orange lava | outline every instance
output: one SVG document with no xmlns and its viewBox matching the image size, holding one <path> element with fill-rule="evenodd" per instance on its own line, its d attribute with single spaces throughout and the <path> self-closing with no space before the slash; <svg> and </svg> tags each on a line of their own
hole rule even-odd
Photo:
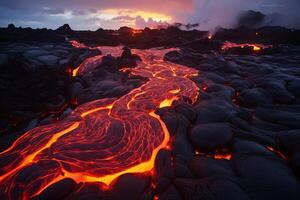
<svg viewBox="0 0 300 200">
<path fill-rule="evenodd" d="M 226 50 L 232 48 L 240 47 L 241 48 L 246 48 L 244 47 L 249 46 L 253 48 L 253 51 L 259 51 L 266 48 L 270 48 L 271 47 L 270 45 L 254 44 L 249 44 L 247 43 L 243 44 L 239 44 L 227 41 L 223 44 L 222 49 L 222 50 Z"/>
<path fill-rule="evenodd" d="M 232 156 L 231 154 L 215 154 L 214 157 L 214 159 L 220 159 L 231 160 Z"/>
<path fill-rule="evenodd" d="M 80 65 L 72 71 L 72 76 L 75 77 L 82 73 L 90 71 L 100 64 L 102 61 L 103 56 L 108 55 L 108 54 L 113 56 L 116 57 L 120 55 L 122 51 L 122 47 L 121 46 L 113 47 L 109 46 L 93 47 L 89 47 L 84 44 L 74 40 L 71 40 L 70 43 L 73 47 L 78 48 L 83 48 L 93 50 L 99 50 L 103 53 L 100 55 L 98 55 L 87 59 Z"/>
<path fill-rule="evenodd" d="M 153 49 L 149 50 L 133 50 L 134 53 L 139 55 L 143 61 L 138 63 L 138 67 L 121 69 L 132 75 L 137 75 L 149 78 L 146 83 L 120 98 L 100 99 L 79 106 L 68 116 L 60 121 L 32 129 L 21 136 L 6 150 L 0 153 L 1 166 L 0 173 L 0 193 L 5 195 L 5 199 L 30 199 L 42 192 L 51 185 L 65 178 L 70 178 L 78 182 L 101 182 L 109 185 L 119 176 L 126 173 L 141 173 L 148 172 L 153 168 L 156 155 L 160 149 L 167 148 L 170 137 L 167 127 L 155 112 L 156 109 L 171 106 L 173 102 L 187 97 L 195 102 L 198 96 L 198 87 L 189 77 L 199 74 L 196 70 L 169 62 L 163 60 L 163 55 L 172 49 L 162 50 Z M 86 60 L 80 65 L 75 74 L 79 75 L 93 69 L 101 60 L 103 56 L 96 56 Z M 121 53 L 121 47 L 103 47 L 98 47 L 102 52 L 113 53 Z M 73 42 L 74 46 L 83 48 L 82 44 Z"/>
<path fill-rule="evenodd" d="M 204 156 L 212 158 L 219 160 L 223 159 L 227 160 L 231 160 L 232 158 L 232 154 L 230 153 L 219 153 L 217 152 L 213 154 L 206 154 L 196 150 L 195 153 L 196 155 L 200 156 Z"/>
<path fill-rule="evenodd" d="M 72 72 L 72 76 L 75 77 L 79 74 L 78 73 L 79 67 L 75 68 Z"/>
</svg>

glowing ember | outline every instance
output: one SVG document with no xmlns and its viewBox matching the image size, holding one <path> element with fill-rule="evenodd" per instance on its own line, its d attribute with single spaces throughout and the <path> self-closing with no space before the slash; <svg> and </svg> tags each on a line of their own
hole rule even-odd
<svg viewBox="0 0 300 200">
<path fill-rule="evenodd" d="M 72 76 L 75 77 L 79 74 L 78 73 L 79 67 L 75 68 L 72 72 Z"/>
<path fill-rule="evenodd" d="M 280 151 L 276 149 L 272 148 L 274 147 L 269 146 L 265 147 L 270 151 L 278 155 L 283 159 L 286 160 L 288 160 L 288 157 Z"/>
<path fill-rule="evenodd" d="M 171 106 L 174 100 L 179 100 L 183 97 L 189 97 L 194 103 L 197 99 L 198 91 L 196 84 L 187 77 L 196 75 L 197 71 L 187 67 L 171 63 L 163 60 L 163 55 L 170 50 L 133 50 L 144 60 L 135 68 L 122 69 L 132 75 L 147 77 L 149 81 L 143 85 L 118 99 L 101 99 L 84 104 L 78 107 L 67 117 L 61 121 L 32 129 L 24 134 L 13 143 L 10 148 L 0 153 L 0 160 L 10 160 L 1 164 L 0 177 L 0 192 L 6 195 L 6 199 L 30 199 L 39 194 L 51 185 L 65 178 L 70 178 L 78 182 L 101 182 L 108 185 L 119 176 L 126 173 L 142 173 L 150 171 L 153 167 L 155 158 L 160 149 L 167 148 L 170 137 L 167 127 L 155 112 L 157 108 Z M 77 75 L 93 68 L 101 61 L 102 56 L 96 56 L 83 62 L 73 75 Z M 110 48 L 115 52 L 121 53 L 121 47 Z M 72 43 L 82 49 L 82 44 Z M 28 178 L 24 179 L 24 172 Z"/>
<path fill-rule="evenodd" d="M 207 37 L 209 38 L 207 39 L 212 39 L 213 35 L 210 31 Z"/>
<path fill-rule="evenodd" d="M 269 48 L 271 47 L 270 45 L 254 44 L 246 44 L 248 43 L 243 44 L 239 44 L 227 41 L 223 44 L 222 49 L 223 50 L 227 50 L 231 48 L 238 48 L 236 47 L 245 48 L 247 46 L 252 47 L 254 51 L 259 51 L 263 49 Z"/>
<path fill-rule="evenodd" d="M 74 40 L 71 40 L 69 41 L 72 46 L 76 48 L 83 48 L 93 50 L 99 49 L 96 47 L 91 47 L 87 46 L 84 44 Z"/>
<path fill-rule="evenodd" d="M 220 159 L 231 160 L 232 156 L 231 154 L 215 154 L 214 157 L 216 159 Z"/>
<path fill-rule="evenodd" d="M 213 158 L 219 160 L 223 159 L 227 160 L 231 160 L 232 156 L 232 154 L 230 153 L 224 152 L 220 153 L 216 152 L 213 154 L 206 154 L 197 150 L 195 152 L 196 155 L 201 156 L 205 156 L 211 158 Z"/>
</svg>

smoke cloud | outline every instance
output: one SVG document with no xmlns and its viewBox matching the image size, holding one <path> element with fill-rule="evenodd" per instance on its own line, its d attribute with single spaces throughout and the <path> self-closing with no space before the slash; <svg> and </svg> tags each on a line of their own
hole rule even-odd
<svg viewBox="0 0 300 200">
<path fill-rule="evenodd" d="M 187 17 L 187 21 L 193 23 L 199 23 L 199 29 L 209 30 L 214 28 L 220 26 L 227 28 L 232 28 L 236 26 L 240 15 L 244 11 L 250 10 L 259 11 L 267 15 L 265 21 L 264 25 L 278 25 L 285 26 L 291 28 L 300 28 L 300 16 L 299 12 L 300 8 L 300 0 L 234 0 L 194 0 L 193 2 L 195 10 L 192 14 Z"/>
</svg>

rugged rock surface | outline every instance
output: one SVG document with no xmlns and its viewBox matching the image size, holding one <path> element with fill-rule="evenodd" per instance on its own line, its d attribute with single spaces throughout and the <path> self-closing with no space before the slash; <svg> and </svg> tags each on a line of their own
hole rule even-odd
<svg viewBox="0 0 300 200">
<path fill-rule="evenodd" d="M 261 55 L 244 55 L 224 54 L 209 50 L 195 48 L 176 52 L 172 52 L 166 55 L 166 59 L 182 64 L 186 64 L 200 70 L 200 75 L 193 80 L 201 87 L 199 102 L 194 105 L 194 109 L 197 113 L 197 120 L 193 122 L 186 134 L 190 134 L 189 138 L 196 150 L 195 157 L 187 163 L 194 176 L 183 179 L 174 177 L 174 184 L 184 199 L 298 199 L 300 195 L 299 168 L 299 119 L 299 101 L 296 89 L 299 78 L 299 47 L 292 46 L 286 47 L 280 46 L 276 53 Z M 289 49 L 287 55 L 285 49 Z"/>
<path fill-rule="evenodd" d="M 163 108 L 156 111 L 167 126 L 171 136 L 168 148 L 160 151 L 156 157 L 154 170 L 148 174 L 128 174 L 118 177 L 109 189 L 104 185 L 97 183 L 77 183 L 65 178 L 33 198 L 40 199 L 161 199 L 169 200 L 194 199 L 206 200 L 225 199 L 289 199 L 296 200 L 300 199 L 300 126 L 300 75 L 299 70 L 300 56 L 300 47 L 291 45 L 279 45 L 266 52 L 253 54 L 251 50 L 243 55 L 220 51 L 220 41 L 197 41 L 184 42 L 181 51 L 172 51 L 165 56 L 166 60 L 192 67 L 199 70 L 199 74 L 191 78 L 199 88 L 199 98 L 193 106 L 188 99 L 183 103 L 174 102 L 172 107 Z M 120 72 L 119 69 L 123 62 L 134 66 L 138 58 L 131 54 L 129 49 L 125 49 L 124 54 L 118 58 L 107 56 L 103 58 L 103 62 L 89 73 L 81 74 L 75 78 L 56 72 L 62 66 L 75 68 L 69 63 L 70 47 L 64 46 L 46 47 L 19 44 L 0 52 L 1 71 L 5 72 L 1 76 L 1 92 L 13 93 L 11 99 L 5 99 L 6 105 L 1 109 L 16 109 L 28 104 L 24 98 L 30 94 L 25 93 L 21 98 L 25 105 L 17 104 L 12 100 L 15 95 L 27 91 L 25 87 L 7 87 L 14 83 L 19 86 L 22 75 L 47 80 L 48 84 L 40 86 L 35 82 L 29 82 L 35 93 L 46 97 L 40 98 L 27 100 L 33 102 L 47 99 L 53 103 L 60 94 L 68 94 L 70 99 L 76 99 L 78 104 L 101 98 L 118 97 L 130 91 L 147 80 Z M 34 178 L 28 175 L 35 171 L 36 177 L 41 169 L 32 166 L 22 170 L 23 184 Z M 145 41 L 145 48 L 160 32 L 156 30 L 145 30 L 143 34 L 154 34 Z M 165 30 L 166 33 L 176 33 L 173 39 L 180 34 L 177 29 Z M 121 29 L 123 35 L 131 38 L 129 29 Z M 11 123 L 10 118 L 5 117 L 1 124 L 6 125 Z M 45 95 L 40 90 L 56 91 Z M 30 125 L 33 127 L 42 122 L 35 121 Z M 18 75 L 19 80 L 11 80 L 14 75 Z M 164 40 L 159 40 L 157 44 L 166 44 Z M 49 69 L 55 69 L 55 74 L 50 74 Z M 221 35 L 217 33 L 216 37 L 226 36 L 227 32 Z M 55 99 L 48 99 L 46 95 L 50 95 Z M 23 59 L 18 60 L 13 56 L 19 56 Z M 70 62 L 77 63 L 74 59 L 70 58 Z M 8 69 L 7 63 L 14 68 Z M 58 79 L 52 82 L 53 76 Z M 7 141 L 7 137 L 0 140 Z M 10 110 L 6 113 L 14 113 Z M 97 30 L 101 33 L 106 31 Z M 44 123 L 51 119 L 47 118 Z M 5 160 L 0 163 L 9 162 Z M 146 36 L 140 37 L 137 41 Z"/>
<path fill-rule="evenodd" d="M 0 68 L 2 73 L 0 75 L 0 91 L 1 95 L 0 104 L 0 129 L 3 134 L 1 136 L 1 149 L 5 149 L 11 143 L 23 132 L 35 126 L 39 123 L 44 124 L 66 113 L 70 112 L 70 108 L 86 102 L 101 98 L 110 98 L 122 96 L 145 81 L 138 77 L 129 77 L 128 74 L 118 71 L 124 63 L 131 63 L 131 66 L 135 66 L 136 62 L 139 58 L 131 54 L 130 50 L 119 58 L 106 59 L 92 72 L 76 77 L 72 77 L 72 70 L 79 66 L 86 58 L 101 54 L 100 50 L 85 48 L 75 48 L 67 42 L 61 44 L 51 43 L 13 43 L 6 45 L 0 45 Z"/>
<path fill-rule="evenodd" d="M 4 44 L 0 45 L 0 66 L 1 70 L 0 79 L 1 104 L 0 106 L 1 114 L 0 118 L 6 121 L 1 123 L 0 128 L 2 132 L 13 131 L 14 127 L 25 126 L 31 119 L 53 113 L 60 113 L 61 109 L 69 99 L 67 92 L 68 86 L 73 82 L 67 72 L 81 63 L 86 58 L 100 53 L 101 52 L 84 49 L 76 49 L 67 43 L 58 44 L 50 43 L 12 43 L 10 44 Z"/>
</svg>

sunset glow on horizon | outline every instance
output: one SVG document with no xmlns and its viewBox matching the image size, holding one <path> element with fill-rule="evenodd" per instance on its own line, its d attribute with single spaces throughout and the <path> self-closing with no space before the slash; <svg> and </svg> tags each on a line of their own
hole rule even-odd
<svg viewBox="0 0 300 200">
<path fill-rule="evenodd" d="M 298 14 L 299 0 L 285 0 L 289 2 L 282 5 L 282 0 L 254 0 L 252 1 L 242 0 L 166 0 L 162 1 L 158 0 L 133 0 L 129 1 L 119 0 L 112 0 L 108 1 L 98 0 L 74 0 L 70 1 L 66 0 L 58 0 L 44 1 L 28 0 L 24 1 L 14 0 L 2 0 L 0 4 L 0 26 L 5 27 L 12 22 L 17 26 L 37 28 L 48 28 L 55 29 L 64 24 L 68 24 L 76 30 L 96 30 L 100 28 L 107 29 L 117 29 L 123 26 L 129 26 L 133 28 L 139 28 L 164 26 L 178 22 L 184 24 L 199 24 L 198 29 L 205 30 L 210 30 L 218 26 L 227 27 L 233 26 L 241 12 L 247 10 L 255 10 L 266 14 L 279 13 L 286 18 L 276 21 L 275 25 L 279 25 L 283 23 L 288 26 L 293 27 L 300 26 L 298 21 L 290 20 L 289 23 L 284 23 L 289 19 L 295 19 Z"/>
<path fill-rule="evenodd" d="M 103 10 L 99 10 L 96 15 L 100 18 L 108 20 L 117 21 L 121 21 L 125 25 L 129 26 L 133 28 L 145 28 L 142 26 L 146 26 L 152 28 L 156 28 L 156 26 L 165 24 L 172 23 L 172 17 L 168 15 L 162 13 L 146 11 L 141 10 L 121 9 L 107 9 Z"/>
</svg>

